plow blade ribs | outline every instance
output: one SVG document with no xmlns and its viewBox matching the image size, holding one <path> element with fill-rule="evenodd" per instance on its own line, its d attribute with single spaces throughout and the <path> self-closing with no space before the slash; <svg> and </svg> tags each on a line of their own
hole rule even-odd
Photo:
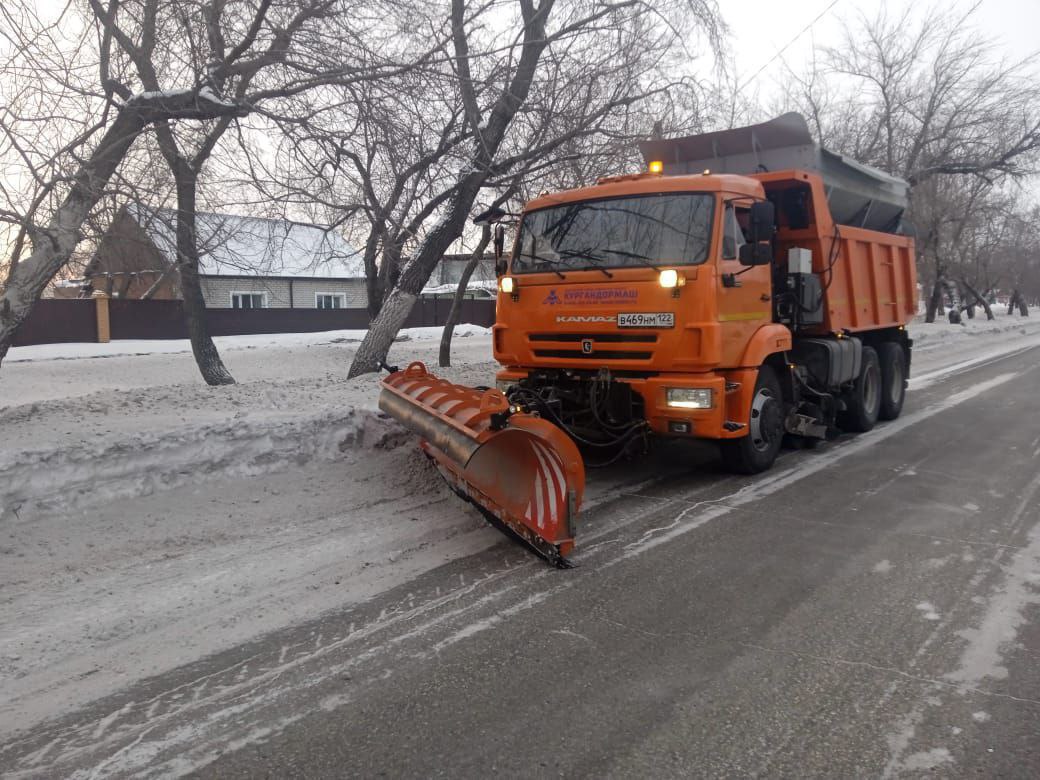
<svg viewBox="0 0 1040 780">
<path fill-rule="evenodd" d="M 542 419 L 511 407 L 500 390 L 467 388 L 431 375 L 422 363 L 417 362 L 384 378 L 378 407 L 421 437 L 421 446 L 456 492 L 473 503 L 492 521 L 505 526 L 552 563 L 563 567 L 574 542 L 574 524 L 583 496 L 585 467 L 575 444 L 561 429 Z"/>
</svg>

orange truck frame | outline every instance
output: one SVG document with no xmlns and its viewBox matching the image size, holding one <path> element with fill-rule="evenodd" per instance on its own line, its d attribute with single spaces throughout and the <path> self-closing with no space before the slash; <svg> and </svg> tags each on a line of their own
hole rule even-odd
<svg viewBox="0 0 1040 780">
<path fill-rule="evenodd" d="M 525 205 L 511 256 L 501 260 L 493 350 L 501 366 L 493 391 L 459 388 L 432 377 L 418 363 L 385 379 L 383 408 L 424 437 L 424 447 L 458 491 L 558 563 L 571 548 L 586 463 L 601 464 L 641 454 L 652 437 L 717 439 L 724 462 L 738 472 L 755 473 L 771 467 L 783 443 L 810 446 L 841 431 L 862 432 L 901 413 L 913 348 L 905 327 L 918 310 L 914 240 L 900 231 L 907 184 L 815 145 L 801 116 L 791 113 L 765 124 L 687 138 L 651 141 L 641 147 L 650 172 L 602 179 L 594 186 L 542 195 Z M 477 218 L 500 223 L 506 215 L 497 209 Z M 472 454 L 479 442 L 497 453 L 492 458 Z"/>
</svg>

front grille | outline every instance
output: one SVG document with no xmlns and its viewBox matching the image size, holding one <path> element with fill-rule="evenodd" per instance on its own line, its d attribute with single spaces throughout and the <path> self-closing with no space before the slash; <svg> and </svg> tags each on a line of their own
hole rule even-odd
<svg viewBox="0 0 1040 780">
<path fill-rule="evenodd" d="M 535 357 L 592 360 L 649 360 L 652 356 L 653 352 L 645 351 L 600 350 L 596 349 L 591 353 L 587 354 L 579 350 L 559 349 L 534 349 Z"/>
<path fill-rule="evenodd" d="M 584 334 L 572 333 L 537 333 L 527 335 L 530 342 L 579 342 L 586 339 L 590 339 L 594 342 L 609 343 L 656 343 L 658 339 L 657 334 L 600 333 L 588 333 Z"/>
</svg>

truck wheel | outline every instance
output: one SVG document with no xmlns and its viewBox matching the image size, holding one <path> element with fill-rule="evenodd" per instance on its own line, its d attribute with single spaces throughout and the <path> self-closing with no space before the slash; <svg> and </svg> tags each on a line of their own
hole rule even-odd
<svg viewBox="0 0 1040 780">
<path fill-rule="evenodd" d="M 866 432 L 872 429 L 878 420 L 882 396 L 882 377 L 878 354 L 872 347 L 864 346 L 862 352 L 862 365 L 860 375 L 856 378 L 852 392 L 846 398 L 847 408 L 840 416 L 840 428 L 850 432 Z"/>
<path fill-rule="evenodd" d="M 783 422 L 784 414 L 781 388 L 774 372 L 769 366 L 761 366 L 759 370 L 752 401 L 747 435 L 737 439 L 720 440 L 720 448 L 723 462 L 728 469 L 737 473 L 754 474 L 769 469 L 773 464 L 781 447 L 784 431 Z"/>
<path fill-rule="evenodd" d="M 879 418 L 883 420 L 894 420 L 900 415 L 906 395 L 906 358 L 904 350 L 901 345 L 895 342 L 883 342 L 878 349 L 881 372 L 881 400 Z"/>
</svg>

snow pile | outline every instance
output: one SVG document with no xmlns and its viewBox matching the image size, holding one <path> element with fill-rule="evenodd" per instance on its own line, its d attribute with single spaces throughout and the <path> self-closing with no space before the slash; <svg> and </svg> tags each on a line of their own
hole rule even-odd
<svg viewBox="0 0 1040 780">
<path fill-rule="evenodd" d="M 191 353 L 191 344 L 186 338 L 165 340 L 117 340 L 102 344 L 94 342 L 46 344 L 11 348 L 3 364 L 32 361 L 119 357 L 139 355 Z M 214 342 L 221 352 L 269 347 L 297 348 L 335 344 L 360 343 L 366 335 L 366 330 L 345 329 L 341 330 L 307 333 L 260 334 L 214 337 Z M 443 328 L 436 326 L 405 329 L 400 332 L 397 341 L 428 341 L 440 339 Z M 464 338 L 476 335 L 490 335 L 490 328 L 469 324 L 459 324 L 453 331 L 454 338 Z"/>
<path fill-rule="evenodd" d="M 372 411 L 348 406 L 342 409 L 273 417 L 231 420 L 210 424 L 135 433 L 120 439 L 105 438 L 60 448 L 0 451 L 0 518 L 26 519 L 57 510 L 68 512 L 101 503 L 135 497 L 215 479 L 233 477 L 257 477 L 270 472 L 300 467 L 316 459 L 336 460 L 348 449 L 396 446 L 407 436 L 397 425 Z"/>
<path fill-rule="evenodd" d="M 341 343 L 342 333 L 316 341 L 314 351 L 284 344 L 295 340 L 279 337 L 266 349 L 249 342 L 240 353 L 230 349 L 225 356 L 234 374 L 243 377 L 235 358 L 240 354 L 261 377 L 223 388 L 211 388 L 200 382 L 190 352 L 176 362 L 167 354 L 113 357 L 100 361 L 90 359 L 25 361 L 4 367 L 4 382 L 12 373 L 9 401 L 39 396 L 45 378 L 64 373 L 67 384 L 49 387 L 58 397 L 0 408 L 0 427 L 5 433 L 0 455 L 0 518 L 16 516 L 26 519 L 50 510 L 68 511 L 217 479 L 255 478 L 266 473 L 300 468 L 312 461 L 339 461 L 357 449 L 390 448 L 408 439 L 397 424 L 378 413 L 379 374 L 346 379 L 353 342 Z M 486 358 L 490 346 L 485 336 L 472 350 L 456 353 L 457 366 L 437 373 L 468 384 L 488 384 L 495 368 Z M 440 328 L 412 329 L 390 354 L 391 361 L 403 364 L 419 358 L 435 366 Z M 67 379 L 96 368 L 115 385 L 77 395 L 84 387 Z M 486 333 L 486 329 L 460 325 L 459 336 Z M 136 388 L 129 383 L 150 378 L 155 381 Z"/>
<path fill-rule="evenodd" d="M 917 318 L 909 325 L 909 332 L 915 343 L 915 348 L 931 348 L 939 343 L 950 344 L 973 338 L 994 336 L 1001 333 L 1026 335 L 1031 333 L 1040 332 L 1040 308 L 1031 308 L 1029 317 L 1023 317 L 1016 313 L 1008 316 L 1006 307 L 992 307 L 996 319 L 988 321 L 983 310 L 977 309 L 976 317 L 970 320 L 965 314 L 961 325 L 953 325 L 943 318 L 937 318 L 937 322 L 925 323 L 923 315 Z"/>
</svg>

